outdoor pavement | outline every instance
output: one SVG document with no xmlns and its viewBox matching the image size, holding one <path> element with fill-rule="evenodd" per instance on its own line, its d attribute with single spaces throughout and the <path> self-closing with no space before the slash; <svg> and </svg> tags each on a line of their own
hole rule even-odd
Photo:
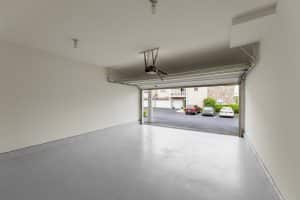
<svg viewBox="0 0 300 200">
<path fill-rule="evenodd" d="M 182 112 L 176 112 L 176 110 L 160 108 L 154 108 L 153 115 L 153 120 L 152 125 L 174 127 L 193 130 L 200 131 L 209 132 L 228 135 L 238 135 L 239 128 L 238 117 L 232 118 L 222 118 L 217 115 L 213 117 L 203 116 L 201 114 L 195 115 L 186 115 Z M 147 117 L 144 121 L 147 122 Z"/>
</svg>

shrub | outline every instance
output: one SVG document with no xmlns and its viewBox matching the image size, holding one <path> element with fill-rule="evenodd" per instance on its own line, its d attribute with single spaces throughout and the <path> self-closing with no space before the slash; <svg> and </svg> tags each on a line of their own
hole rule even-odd
<svg viewBox="0 0 300 200">
<path fill-rule="evenodd" d="M 239 104 L 230 104 L 232 105 L 228 105 L 233 109 L 234 113 L 238 114 L 239 112 Z"/>
<path fill-rule="evenodd" d="M 223 108 L 221 107 L 224 107 L 224 105 L 218 104 L 215 105 L 215 111 L 217 112 L 221 112 L 219 111 Z"/>
<path fill-rule="evenodd" d="M 148 116 L 147 110 L 144 110 L 144 114 L 143 112 L 144 118 L 145 118 L 149 117 Z"/>
<path fill-rule="evenodd" d="M 216 112 L 220 112 L 220 110 L 224 107 L 231 107 L 236 115 L 237 114 L 239 113 L 239 104 L 232 104 L 226 105 L 216 104 L 215 107 Z"/>
<path fill-rule="evenodd" d="M 214 107 L 215 109 L 216 101 L 214 98 L 207 97 L 209 98 L 204 99 L 203 104 L 205 105 L 203 106 L 207 106 Z"/>
</svg>

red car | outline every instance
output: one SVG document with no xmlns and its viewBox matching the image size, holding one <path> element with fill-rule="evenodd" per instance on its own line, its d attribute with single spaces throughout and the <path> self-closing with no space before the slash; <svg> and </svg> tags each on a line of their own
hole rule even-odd
<svg viewBox="0 0 300 200">
<path fill-rule="evenodd" d="M 199 106 L 195 105 L 193 106 L 186 106 L 185 111 L 185 113 L 186 115 L 191 114 L 195 115 L 201 112 L 201 108 Z"/>
</svg>

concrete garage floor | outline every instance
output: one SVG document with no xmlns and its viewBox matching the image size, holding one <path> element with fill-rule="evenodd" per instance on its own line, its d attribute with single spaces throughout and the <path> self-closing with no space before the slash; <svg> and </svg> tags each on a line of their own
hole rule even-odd
<svg viewBox="0 0 300 200">
<path fill-rule="evenodd" d="M 174 110 L 170 109 L 158 108 L 153 108 L 153 119 L 151 125 L 165 126 L 169 127 L 178 128 L 182 128 L 191 130 L 209 132 L 228 135 L 233 135 L 237 136 L 239 131 L 239 122 L 238 117 L 232 118 L 221 118 L 218 116 L 211 117 L 207 116 L 202 116 L 201 114 L 195 115 L 185 115 L 185 113 L 179 113 Z M 147 123 L 147 117 L 144 122 Z"/>
<path fill-rule="evenodd" d="M 256 159 L 243 140 L 237 137 L 213 134 L 209 134 L 183 130 L 151 126 L 142 126 L 135 123 L 110 128 L 79 136 L 1 155 L 0 160 L 0 189 L 1 199 L 10 200 L 99 200 L 223 200 L 276 200 L 272 187 Z"/>
</svg>

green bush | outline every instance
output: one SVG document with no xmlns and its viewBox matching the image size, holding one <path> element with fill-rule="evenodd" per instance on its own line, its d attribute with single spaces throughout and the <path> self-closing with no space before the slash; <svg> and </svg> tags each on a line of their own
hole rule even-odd
<svg viewBox="0 0 300 200">
<path fill-rule="evenodd" d="M 215 107 L 216 103 L 216 100 L 213 98 L 207 97 L 209 98 L 204 99 L 203 104 L 205 105 L 203 106 Z"/>
<path fill-rule="evenodd" d="M 231 107 L 236 115 L 237 114 L 239 113 L 239 104 L 232 104 L 226 105 L 216 104 L 215 107 L 216 112 L 220 112 L 220 110 L 224 107 Z"/>
<path fill-rule="evenodd" d="M 230 104 L 232 105 L 228 105 L 233 109 L 234 113 L 238 114 L 239 112 L 239 104 Z"/>
<path fill-rule="evenodd" d="M 148 114 L 147 110 L 144 110 L 144 114 L 143 112 L 144 118 L 147 118 Z"/>
<path fill-rule="evenodd" d="M 224 105 L 218 104 L 215 105 L 215 111 L 217 112 L 221 112 L 219 111 L 223 108 L 221 107 L 224 107 Z"/>
</svg>

